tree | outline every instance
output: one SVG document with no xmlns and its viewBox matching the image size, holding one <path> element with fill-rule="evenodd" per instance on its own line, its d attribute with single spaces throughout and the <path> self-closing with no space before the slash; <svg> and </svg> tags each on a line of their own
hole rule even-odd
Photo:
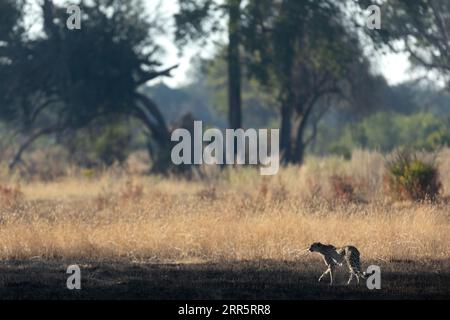
<svg viewBox="0 0 450 320">
<path fill-rule="evenodd" d="M 24 53 L 24 48 L 22 42 L 19 40 L 22 36 L 24 32 L 21 11 L 23 7 L 23 2 L 21 1 L 5 0 L 0 2 L 0 105 L 2 106 L 0 109 L 0 117 L 6 117 L 8 113 L 13 112 L 10 105 L 13 95 L 12 89 L 16 87 L 17 83 L 16 79 L 12 78 L 18 67 L 18 61 L 14 59 L 19 53 Z"/>
<path fill-rule="evenodd" d="M 20 16 L 21 16 L 20 12 L 23 7 L 23 1 L 6 0 L 2 0 L 0 3 L 0 40 L 3 44 L 2 47 L 6 47 L 11 42 L 12 38 L 16 31 L 17 30 L 13 30 L 18 27 L 20 23 Z"/>
<path fill-rule="evenodd" d="M 209 0 L 179 0 L 180 12 L 175 17 L 177 26 L 176 35 L 176 39 L 181 45 L 185 44 L 188 40 L 198 40 L 206 38 L 216 31 L 219 31 L 217 17 L 223 14 L 227 15 L 228 19 L 227 34 L 228 32 L 227 58 L 228 70 L 228 117 L 230 128 L 237 129 L 242 127 L 242 111 L 241 74 L 241 59 L 240 48 L 241 44 L 242 0 L 226 0 L 223 5 L 221 1 Z"/>
<path fill-rule="evenodd" d="M 450 76 L 450 2 L 446 0 L 383 0 L 378 2 L 382 7 L 382 29 L 378 31 L 371 31 L 367 34 L 379 45 L 388 45 L 390 49 L 396 52 L 407 52 L 414 64 L 428 69 L 437 71 L 446 76 Z M 361 6 L 365 7 L 372 1 L 367 0 L 359 2 Z M 398 46 L 399 41 L 403 46 Z"/>
<path fill-rule="evenodd" d="M 148 97 L 141 92 L 141 87 L 149 81 L 162 76 L 169 76 L 173 67 L 162 69 L 159 60 L 159 48 L 154 41 L 154 36 L 160 26 L 154 21 L 147 21 L 142 1 L 98 0 L 93 2 L 81 1 L 83 18 L 81 30 L 68 30 L 65 25 L 67 17 L 65 9 L 55 5 L 49 0 L 44 0 L 42 7 L 45 37 L 23 40 L 20 50 L 15 50 L 8 65 L 10 82 L 18 85 L 8 86 L 14 97 L 8 103 L 0 105 L 2 116 L 19 124 L 24 140 L 11 163 L 11 168 L 19 161 L 22 153 L 34 140 L 43 135 L 71 129 L 83 128 L 96 119 L 116 115 L 138 118 L 143 124 L 148 138 L 156 143 L 158 150 L 153 156 L 155 160 L 154 170 L 165 171 L 170 164 L 170 135 L 165 120 L 156 104 Z"/>
<path fill-rule="evenodd" d="M 347 126 L 344 130 L 344 135 L 340 140 L 341 145 L 350 148 L 355 147 L 362 148 L 375 149 L 385 153 L 391 152 L 399 147 L 406 147 L 421 150 L 434 151 L 444 146 L 448 146 L 450 141 L 449 117 L 438 117 L 430 113 L 418 112 L 411 115 L 404 115 L 392 112 L 379 112 L 365 118 L 359 123 Z"/>
<path fill-rule="evenodd" d="M 249 55 L 251 74 L 269 87 L 277 87 L 281 112 L 281 140 L 280 147 L 283 154 L 284 163 L 302 164 L 306 147 L 314 138 L 317 131 L 317 124 L 330 107 L 337 106 L 340 101 L 352 98 L 359 99 L 358 94 L 363 82 L 356 81 L 357 77 L 371 82 L 376 81 L 370 72 L 370 65 L 364 57 L 357 35 L 345 22 L 342 5 L 334 1 L 288 0 L 284 1 L 262 0 L 253 0 L 248 3 L 245 12 L 246 19 L 243 28 L 244 46 Z M 306 137 L 307 128 L 312 124 L 312 136 Z M 324 103 L 325 98 L 334 100 Z M 365 93 L 371 91 L 366 88 Z"/>
<path fill-rule="evenodd" d="M 277 124 L 278 113 L 275 107 L 277 103 L 273 92 L 266 87 L 262 87 L 256 79 L 251 79 L 247 77 L 242 77 L 241 85 L 242 89 L 242 110 L 243 118 L 242 125 L 246 128 L 267 128 Z M 201 59 L 196 67 L 198 71 L 196 76 L 193 79 L 193 88 L 203 84 L 210 93 L 211 91 L 210 105 L 221 115 L 227 116 L 228 110 L 228 102 L 227 98 L 228 94 L 227 83 L 227 63 L 223 57 L 226 55 L 226 48 L 216 50 L 217 54 L 210 59 Z M 243 63 L 242 69 L 245 74 L 247 71 L 247 66 Z"/>
</svg>

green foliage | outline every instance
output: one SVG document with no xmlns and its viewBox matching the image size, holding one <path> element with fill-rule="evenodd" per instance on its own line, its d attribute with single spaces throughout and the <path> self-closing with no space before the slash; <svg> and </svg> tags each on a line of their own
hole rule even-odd
<svg viewBox="0 0 450 320">
<path fill-rule="evenodd" d="M 242 110 L 244 117 L 244 127 L 253 127 L 257 128 L 264 127 L 271 127 L 276 120 L 278 125 L 278 112 L 277 108 L 278 104 L 276 97 L 276 90 L 261 86 L 259 82 L 254 79 L 250 79 L 247 77 L 242 77 Z M 214 59 L 201 61 L 201 68 L 204 75 L 199 80 L 204 82 L 208 90 L 212 92 L 211 102 L 213 107 L 219 115 L 226 116 L 228 107 L 227 76 L 227 65 L 225 60 L 222 56 L 226 53 L 222 50 Z M 243 72 L 248 71 L 244 65 Z"/>
<path fill-rule="evenodd" d="M 360 148 L 376 150 L 386 153 L 388 153 L 399 147 L 407 147 L 418 150 L 433 151 L 446 146 L 450 146 L 450 119 L 447 117 L 438 117 L 430 113 L 421 112 L 410 115 L 405 115 L 388 112 L 378 112 L 361 120 L 359 123 L 346 125 L 340 134 L 336 129 L 327 129 L 329 132 L 322 132 L 319 136 L 319 140 L 317 144 L 321 146 L 320 152 L 335 153 L 340 154 L 339 151 L 344 149 L 351 150 L 355 148 Z M 337 139 L 336 140 L 336 136 L 341 136 Z"/>
<path fill-rule="evenodd" d="M 416 201 L 435 200 L 439 195 L 442 186 L 439 180 L 439 174 L 438 169 L 434 161 L 421 160 L 416 153 L 412 153 L 408 151 L 396 151 L 392 157 L 392 159 L 387 161 L 387 167 L 388 173 L 385 179 L 387 190 L 390 195 L 400 200 L 412 200 Z"/>
<path fill-rule="evenodd" d="M 352 156 L 352 151 L 350 148 L 343 145 L 335 144 L 337 145 L 332 145 L 330 148 L 330 153 L 335 154 L 342 157 L 346 160 L 351 160 Z"/>
<path fill-rule="evenodd" d="M 97 126 L 78 131 L 67 145 L 73 158 L 78 164 L 86 167 L 105 166 L 110 166 L 116 163 L 122 164 L 128 157 L 131 151 L 131 133 L 126 125 L 116 123 L 99 125 L 97 122 Z"/>
<path fill-rule="evenodd" d="M 123 163 L 127 158 L 130 151 L 128 147 L 130 140 L 130 135 L 128 131 L 122 126 L 116 126 L 108 126 L 99 137 L 95 140 L 94 149 L 94 153 L 97 158 L 103 163 L 107 165 L 111 165 L 115 162 Z"/>
<path fill-rule="evenodd" d="M 218 10 L 222 10 L 222 8 L 216 4 L 214 0 L 178 0 L 178 4 L 180 9 L 178 13 L 174 15 L 175 22 L 177 27 L 175 31 L 175 41 L 182 46 L 186 45 L 190 41 L 204 40 L 207 35 L 218 31 L 218 25 L 217 21 L 212 21 L 212 23 L 207 23 L 214 19 L 214 12 Z"/>
<path fill-rule="evenodd" d="M 153 86 L 145 88 L 143 92 L 154 100 L 157 105 L 164 106 L 161 110 L 161 112 L 168 123 L 173 123 L 180 120 L 181 117 L 187 114 L 191 114 L 196 120 L 200 120 L 212 125 L 215 125 L 220 127 L 225 126 L 225 117 L 220 117 L 217 113 L 212 102 L 212 98 L 213 94 L 206 77 L 202 75 L 201 77 L 196 78 L 194 82 L 183 87 L 171 88 L 163 83 Z"/>
<path fill-rule="evenodd" d="M 23 8 L 23 0 L 0 0 L 0 41 L 6 41 L 11 40 L 11 37 L 18 25 L 20 19 L 21 13 L 20 13 Z"/>
<path fill-rule="evenodd" d="M 154 78 L 159 65 L 156 56 L 159 52 L 159 47 L 155 44 L 153 35 L 157 32 L 159 26 L 148 20 L 144 13 L 142 0 L 135 0 L 124 2 L 116 0 L 98 0 L 95 5 L 82 4 L 83 15 L 82 28 L 76 32 L 67 29 L 65 22 L 67 18 L 66 8 L 58 6 L 49 1 L 43 4 L 43 16 L 45 37 L 32 37 L 28 35 L 13 37 L 17 43 L 7 51 L 11 63 L 4 66 L 0 63 L 0 96 L 11 96 L 10 101 L 0 104 L 0 117 L 16 120 L 26 128 L 44 118 L 46 110 L 58 116 L 58 126 L 76 128 L 84 126 L 95 117 L 99 117 L 107 113 L 129 113 L 129 106 L 134 102 L 137 88 L 145 82 Z M 1 82 L 3 73 L 10 81 Z"/>
<path fill-rule="evenodd" d="M 367 35 L 373 39 L 379 45 L 388 44 L 404 48 L 413 64 L 423 67 L 429 70 L 434 70 L 439 72 L 445 77 L 449 75 L 450 67 L 450 51 L 448 50 L 450 43 L 448 35 L 448 25 L 450 21 L 450 2 L 447 0 L 382 0 L 382 29 L 375 32 L 366 28 Z M 363 8 L 367 8 L 368 5 L 373 4 L 373 0 L 362 0 L 357 2 Z"/>
<path fill-rule="evenodd" d="M 75 132 L 72 150 L 82 162 L 89 164 L 110 164 L 124 161 L 129 149 L 130 132 L 120 125 L 112 124 L 93 129 L 92 122 L 99 118 L 124 115 L 137 118 L 147 127 L 145 138 L 151 138 L 163 150 L 169 150 L 169 135 L 165 120 L 175 121 L 185 113 L 192 112 L 194 117 L 213 125 L 222 126 L 228 110 L 235 104 L 228 93 L 230 87 L 242 86 L 244 127 L 281 127 L 281 146 L 283 154 L 293 153 L 285 160 L 300 163 L 303 151 L 310 141 L 316 141 L 311 150 L 320 153 L 334 153 L 349 159 L 353 148 L 366 148 L 389 152 L 401 145 L 430 151 L 450 144 L 450 119 L 442 116 L 448 112 L 448 96 L 419 90 L 409 84 L 391 89 L 383 78 L 373 76 L 358 33 L 348 20 L 347 4 L 352 1 L 274 0 L 178 0 L 179 10 L 175 15 L 175 41 L 182 49 L 188 42 L 208 39 L 220 29 L 227 29 L 230 43 L 220 43 L 216 48 L 217 55 L 205 64 L 206 74 L 184 88 L 173 89 L 160 85 L 143 91 L 141 86 L 158 77 L 169 75 L 169 69 L 159 71 L 162 64 L 173 65 L 168 61 L 162 61 L 163 55 L 156 41 L 163 30 L 164 20 L 157 13 L 152 20 L 145 13 L 145 0 L 118 0 L 74 1 L 83 7 L 82 29 L 75 32 L 66 29 L 66 8 L 58 1 L 40 1 L 42 16 L 35 19 L 43 23 L 42 34 L 31 35 L 24 26 L 26 0 L 0 0 L 0 119 L 19 132 L 19 139 L 30 137 L 42 130 L 46 134 L 58 134 L 64 130 Z M 411 40 L 411 50 L 424 59 L 423 52 L 435 52 L 424 61 L 414 61 L 430 69 L 449 70 L 448 41 L 440 22 L 448 20 L 449 2 L 445 0 L 428 1 L 416 0 L 411 3 L 398 0 L 386 0 L 383 9 L 383 34 L 371 30 L 370 35 L 376 43 Z M 239 77 L 230 76 L 230 65 L 236 68 L 242 63 L 242 84 L 235 82 Z M 335 118 L 321 125 L 316 125 L 329 110 Z M 363 110 L 369 110 L 376 113 L 362 119 Z M 359 4 L 365 9 L 372 1 L 360 0 Z M 144 92 L 158 103 L 143 99 Z M 236 50 L 225 50 L 233 43 Z M 165 154 L 158 149 L 153 155 Z M 233 24 L 233 12 L 238 13 Z M 338 116 L 346 119 L 339 123 Z M 233 61 L 232 56 L 242 58 Z"/>
<path fill-rule="evenodd" d="M 146 137 L 154 142 L 158 149 L 155 153 L 155 170 L 163 171 L 171 165 L 166 159 L 169 152 L 169 133 L 165 120 L 156 104 L 148 97 L 141 93 L 141 87 L 151 80 L 169 75 L 174 66 L 161 70 L 161 50 L 156 40 L 162 29 L 163 19 L 148 17 L 145 8 L 145 0 L 114 0 L 78 1 L 82 11 L 82 30 L 68 30 L 65 23 L 67 18 L 66 7 L 51 0 L 40 1 L 42 17 L 33 17 L 43 22 L 42 34 L 32 35 L 28 31 L 23 34 L 15 35 L 13 45 L 3 41 L 0 34 L 0 119 L 17 128 L 23 136 L 29 138 L 11 164 L 13 166 L 20 161 L 21 155 L 36 139 L 43 135 L 58 134 L 64 131 L 74 131 L 88 127 L 94 120 L 126 115 L 140 120 L 140 125 L 145 127 L 149 133 Z M 112 147 L 112 143 L 122 148 L 123 141 L 112 141 L 107 144 L 104 140 L 95 148 L 101 161 L 108 164 L 115 160 L 123 160 L 118 151 Z M 122 135 L 116 132 L 109 132 L 109 138 L 113 139 Z M 0 31 L 8 27 L 0 18 Z M 112 156 L 108 157 L 105 152 L 113 152 Z M 8 56 L 3 57 L 4 51 Z"/>
</svg>

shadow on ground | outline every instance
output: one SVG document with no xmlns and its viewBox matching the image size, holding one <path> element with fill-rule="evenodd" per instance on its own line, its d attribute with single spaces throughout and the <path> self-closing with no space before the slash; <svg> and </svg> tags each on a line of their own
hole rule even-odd
<svg viewBox="0 0 450 320">
<path fill-rule="evenodd" d="M 285 299 L 291 300 L 304 299 L 450 299 L 450 260 L 421 262 L 401 261 L 378 263 L 382 269 L 382 290 L 369 291 L 365 284 L 346 286 L 347 275 L 344 269 L 338 274 L 336 286 L 330 287 L 326 283 L 317 283 L 317 279 L 325 267 L 320 262 L 299 262 L 261 261 L 194 264 L 136 264 L 120 262 L 90 262 L 80 263 L 82 283 L 82 289 L 78 291 L 71 291 L 66 288 L 67 275 L 66 268 L 73 262 L 51 261 L 0 261 L 0 299 L 149 299 L 153 300 L 216 299 L 268 299 L 272 300 Z"/>
</svg>

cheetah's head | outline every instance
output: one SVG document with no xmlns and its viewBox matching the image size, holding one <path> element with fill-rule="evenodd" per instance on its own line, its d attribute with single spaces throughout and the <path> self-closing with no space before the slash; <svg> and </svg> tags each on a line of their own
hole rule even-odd
<svg viewBox="0 0 450 320">
<path fill-rule="evenodd" d="M 311 252 L 319 252 L 320 250 L 323 246 L 324 245 L 318 242 L 314 243 L 313 243 L 308 250 Z"/>
</svg>

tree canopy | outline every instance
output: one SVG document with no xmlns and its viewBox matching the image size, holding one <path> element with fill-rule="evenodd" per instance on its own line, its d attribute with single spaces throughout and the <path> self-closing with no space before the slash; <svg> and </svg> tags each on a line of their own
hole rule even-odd
<svg viewBox="0 0 450 320">
<path fill-rule="evenodd" d="M 68 30 L 65 25 L 67 14 L 65 9 L 57 6 L 51 0 L 44 0 L 42 7 L 42 14 L 44 22 L 44 36 L 32 39 L 24 39 L 11 49 L 6 68 L 2 68 L 10 80 L 2 83 L 2 90 L 10 93 L 5 95 L 10 101 L 1 104 L 1 116 L 17 122 L 27 138 L 10 165 L 17 163 L 24 148 L 40 135 L 72 128 L 82 128 L 98 117 L 113 117 L 117 115 L 124 115 L 138 118 L 142 121 L 149 137 L 154 141 L 160 149 L 156 156 L 165 156 L 160 164 L 167 163 L 168 145 L 170 140 L 168 128 L 160 111 L 154 102 L 138 90 L 149 81 L 162 76 L 168 76 L 174 67 L 161 68 L 159 48 L 154 39 L 159 27 L 156 22 L 148 20 L 144 13 L 142 1 L 98 0 L 91 4 L 82 2 L 83 18 L 81 30 Z"/>
<path fill-rule="evenodd" d="M 447 143 L 446 120 L 437 121 L 434 117 L 448 109 L 448 95 L 407 83 L 399 86 L 390 86 L 384 77 L 375 73 L 366 45 L 407 53 L 415 65 L 450 79 L 449 32 L 450 5 L 445 0 L 383 0 L 375 1 L 297 0 L 177 0 L 179 11 L 173 14 L 173 34 L 167 34 L 166 22 L 159 13 L 149 16 L 144 0 L 80 0 L 75 3 L 81 7 L 81 30 L 69 30 L 65 23 L 69 16 L 63 3 L 50 0 L 2 0 L 0 4 L 0 121 L 6 124 L 17 144 L 10 164 L 13 168 L 21 159 L 22 153 L 42 135 L 51 135 L 69 148 L 82 144 L 88 150 L 90 138 L 78 140 L 81 132 L 88 132 L 102 141 L 93 142 L 98 152 L 92 152 L 110 165 L 115 160 L 106 153 L 116 153 L 121 162 L 126 156 L 125 148 L 107 145 L 106 140 L 124 147 L 131 139 L 131 131 L 139 129 L 140 146 L 145 145 L 157 171 L 166 171 L 170 166 L 171 130 L 193 117 L 182 117 L 188 113 L 213 125 L 224 126 L 224 119 L 217 116 L 216 111 L 227 116 L 228 128 L 235 129 L 247 126 L 281 128 L 280 147 L 285 164 L 302 164 L 306 150 L 324 151 L 316 146 L 321 143 L 331 150 L 348 144 L 337 140 L 335 146 L 326 143 L 328 139 L 352 141 L 355 145 L 391 149 L 391 142 L 383 132 L 406 132 L 403 127 L 418 121 L 414 114 L 420 112 L 426 122 L 419 145 Z M 150 81 L 168 76 L 177 66 L 177 61 L 169 61 L 158 43 L 160 36 L 171 37 L 181 52 L 191 44 L 216 39 L 217 32 L 227 36 L 217 43 L 209 41 L 217 50 L 210 60 L 198 62 L 196 75 L 186 87 L 171 88 L 162 83 L 149 87 Z M 371 3 L 381 5 L 382 30 L 368 30 L 361 15 Z M 40 32 L 31 33 L 25 20 L 34 20 L 42 24 Z M 39 5 L 32 18 L 25 8 L 32 2 Z M 406 143 L 409 139 L 402 137 L 399 143 Z"/>
<path fill-rule="evenodd" d="M 364 97 L 369 101 L 373 100 L 373 84 L 378 81 L 370 72 L 370 65 L 363 53 L 357 33 L 346 22 L 344 12 L 345 8 L 335 1 L 277 1 L 265 0 L 263 1 L 250 1 L 245 11 L 247 19 L 243 28 L 245 46 L 249 55 L 249 67 L 251 74 L 265 84 L 278 90 L 281 113 L 281 148 L 285 162 L 302 163 L 306 146 L 314 138 L 317 123 L 330 107 L 344 101 L 363 98 L 361 93 L 365 91 Z M 309 125 L 313 126 L 313 136 L 308 138 L 305 134 Z M 332 99 L 333 102 L 321 103 L 324 99 Z M 364 105 L 369 108 L 370 103 Z M 370 86 L 364 89 L 363 85 Z"/>
<path fill-rule="evenodd" d="M 411 60 L 414 64 L 425 68 L 429 70 L 434 70 L 445 76 L 446 80 L 449 80 L 450 72 L 450 2 L 446 0 L 382 0 L 377 2 L 382 6 L 382 30 L 367 33 L 376 43 L 388 45 L 390 49 L 396 52 L 407 52 Z M 367 6 L 371 1 L 365 0 L 359 2 L 361 6 Z"/>
</svg>

